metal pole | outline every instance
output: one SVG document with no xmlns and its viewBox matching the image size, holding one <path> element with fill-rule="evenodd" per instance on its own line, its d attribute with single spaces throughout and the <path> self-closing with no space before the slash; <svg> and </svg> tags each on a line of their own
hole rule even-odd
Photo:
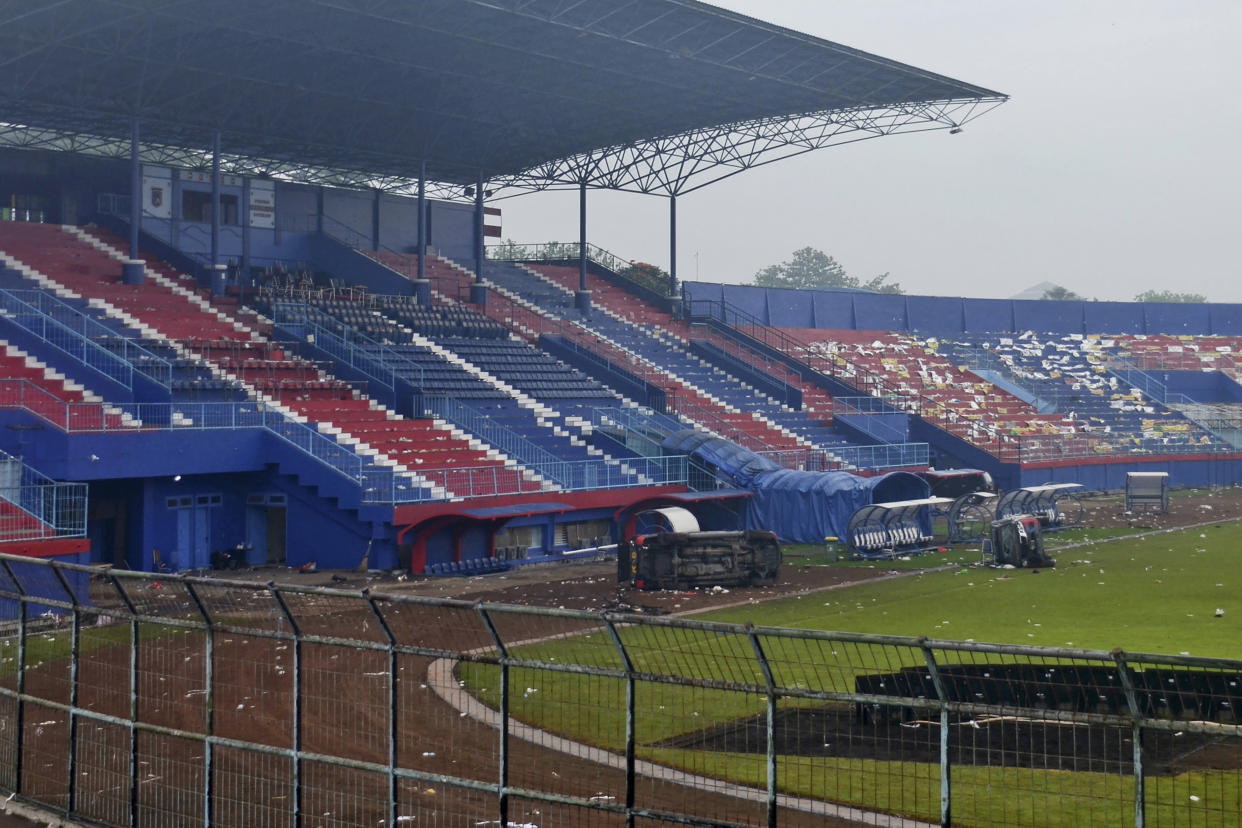
<svg viewBox="0 0 1242 828">
<path fill-rule="evenodd" d="M 425 262 L 427 242 L 426 235 L 427 226 L 426 215 L 426 160 L 420 162 L 418 189 L 417 211 L 418 219 L 418 259 L 417 278 L 421 281 L 425 279 Z"/>
<path fill-rule="evenodd" d="M 363 590 L 365 599 L 386 637 L 388 645 L 387 653 L 389 689 L 389 707 L 387 764 L 389 769 L 388 778 L 388 796 L 386 825 L 393 826 L 397 825 L 397 810 L 399 795 L 397 774 L 395 773 L 399 740 L 399 666 L 396 648 L 397 640 L 388 622 L 369 590 Z"/>
<path fill-rule="evenodd" d="M 211 223 L 211 262 L 213 266 L 220 264 L 220 169 L 221 135 L 218 129 L 213 134 L 212 156 L 211 195 L 212 200 Z"/>
<path fill-rule="evenodd" d="M 481 170 L 477 177 L 475 193 L 475 226 L 474 230 L 475 252 L 475 266 L 476 282 L 482 282 L 483 278 L 484 246 L 484 203 L 483 178 Z"/>
<path fill-rule="evenodd" d="M 140 128 L 138 119 L 134 118 L 131 125 L 130 168 L 131 191 L 129 249 L 129 258 L 136 261 L 139 256 L 139 231 L 141 220 L 143 204 L 142 180 L 139 147 Z"/>
<path fill-rule="evenodd" d="M 500 695 L 499 704 L 500 726 L 498 753 L 499 767 L 499 777 L 498 822 L 500 826 L 509 826 L 509 794 L 508 790 L 509 770 L 510 690 L 509 655 L 491 617 L 484 606 L 478 604 L 475 609 L 481 617 L 499 652 L 500 682 Z"/>
<path fill-rule="evenodd" d="M 130 775 L 129 804 L 129 826 L 137 826 L 139 818 L 139 767 L 137 733 L 136 725 L 139 711 L 138 702 L 139 697 L 138 686 L 139 679 L 138 646 L 140 632 L 138 610 L 115 574 L 109 574 L 109 579 L 118 596 L 124 604 L 130 616 L 129 711 L 129 771 Z"/>
<path fill-rule="evenodd" d="M 587 291 L 587 272 L 586 268 L 587 258 L 586 252 L 587 238 L 587 187 L 584 179 L 580 184 L 579 213 L 579 234 L 580 238 L 579 261 L 579 291 Z"/>
<path fill-rule="evenodd" d="M 766 726 L 767 825 L 771 828 L 776 828 L 778 823 L 777 804 L 777 753 L 775 731 L 775 722 L 777 711 L 775 678 L 761 642 L 752 624 L 746 624 L 747 634 L 764 678 L 767 689 Z"/>
<path fill-rule="evenodd" d="M 1139 703 L 1133 675 L 1122 650 L 1117 648 L 1112 654 L 1117 665 L 1119 676 L 1133 720 L 1132 729 L 1134 793 L 1134 828 L 1145 828 L 1145 785 L 1143 763 L 1142 734 L 1143 713 Z"/>
<path fill-rule="evenodd" d="M 0 561 L 8 580 L 19 594 L 18 605 L 16 656 L 16 684 L 15 717 L 12 723 L 14 744 L 13 748 L 14 764 L 13 791 L 19 793 L 23 790 L 24 735 L 26 659 L 27 623 L 28 604 L 27 591 L 8 562 Z"/>
<path fill-rule="evenodd" d="M 76 713 L 79 695 L 78 691 L 81 650 L 81 620 L 78 598 L 61 567 L 53 563 L 51 569 L 73 605 L 70 635 L 69 693 L 67 778 L 68 782 L 67 803 L 67 813 L 74 814 L 78 805 L 77 762 L 77 741 L 78 719 Z"/>
<path fill-rule="evenodd" d="M 669 270 L 670 276 L 670 295 L 674 294 L 677 281 L 677 247 L 676 224 L 676 209 L 677 199 L 675 193 L 670 196 L 670 266 Z"/>
<path fill-rule="evenodd" d="M 948 703 L 947 691 L 933 653 L 924 636 L 920 641 L 926 665 L 940 703 L 940 742 L 941 802 L 940 825 L 946 828 L 951 825 L 951 759 L 949 742 L 950 726 L 950 714 Z"/>
<path fill-rule="evenodd" d="M 373 195 L 372 210 L 372 249 L 377 252 L 380 250 L 381 218 L 381 191 L 376 188 Z"/>
<path fill-rule="evenodd" d="M 204 796 L 203 809 L 204 825 L 211 825 L 213 821 L 213 785 L 214 745 L 210 738 L 214 730 L 213 670 L 214 654 L 214 629 L 212 619 L 205 604 L 194 587 L 193 583 L 187 582 L 183 585 L 203 618 L 206 627 L 204 639 L 204 733 L 208 738 L 204 743 L 203 789 Z"/>
<path fill-rule="evenodd" d="M 301 700 L 302 640 L 299 626 L 295 617 L 282 594 L 275 583 L 269 582 L 268 587 L 289 624 L 294 637 L 291 658 L 291 712 L 292 726 L 291 741 L 292 749 L 291 786 L 293 790 L 291 822 L 295 826 L 300 824 L 303 807 L 303 788 L 301 776 L 302 724 L 303 714 Z"/>
<path fill-rule="evenodd" d="M 605 615 L 604 621 L 625 668 L 626 674 L 626 719 L 625 750 L 626 790 L 625 794 L 626 828 L 634 828 L 634 809 L 636 789 L 636 726 L 635 718 L 636 688 L 633 663 L 613 621 Z"/>
<path fill-rule="evenodd" d="M 247 177 L 243 179 L 240 212 L 242 236 L 242 248 L 240 270 L 238 274 L 239 292 L 239 306 L 244 298 L 240 293 L 244 288 L 247 276 L 250 272 L 252 251 L 250 203 L 251 199 L 251 179 Z"/>
</svg>

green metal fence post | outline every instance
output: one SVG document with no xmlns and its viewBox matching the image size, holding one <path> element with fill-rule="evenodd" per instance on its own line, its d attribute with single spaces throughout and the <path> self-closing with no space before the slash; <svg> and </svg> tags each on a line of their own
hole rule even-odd
<svg viewBox="0 0 1242 828">
<path fill-rule="evenodd" d="M 28 594 L 10 565 L 4 561 L 0 561 L 8 578 L 15 588 L 18 594 L 17 642 L 16 661 L 16 712 L 14 725 L 14 792 L 22 793 L 24 744 L 24 719 L 25 673 L 27 628 Z"/>
<path fill-rule="evenodd" d="M 128 820 L 130 828 L 138 824 L 139 814 L 139 767 L 136 723 L 138 719 L 138 649 L 139 623 L 137 609 L 115 573 L 109 573 L 108 579 L 128 612 L 130 617 L 129 685 L 129 720 L 128 724 L 129 746 L 129 767 L 130 779 Z"/>
<path fill-rule="evenodd" d="M 75 810 L 77 795 L 77 746 L 76 742 L 78 718 L 76 714 L 78 703 L 81 622 L 79 601 L 60 566 L 53 562 L 52 570 L 73 605 L 70 634 L 69 695 L 67 777 L 68 788 L 67 795 L 67 812 L 73 814 Z"/>
<path fill-rule="evenodd" d="M 213 825 L 213 782 L 214 744 L 211 738 L 214 734 L 213 666 L 214 658 L 214 629 L 211 615 L 191 581 L 187 580 L 184 585 L 188 594 L 202 617 L 206 628 L 204 638 L 204 734 L 208 737 L 203 744 L 204 756 L 203 775 L 203 807 L 204 825 Z"/>
<path fill-rule="evenodd" d="M 293 789 L 291 822 L 296 827 L 301 821 L 303 789 L 301 775 L 302 726 L 301 681 L 302 651 L 302 636 L 298 623 L 278 585 L 270 581 L 266 586 L 276 601 L 289 624 L 294 637 L 291 658 L 291 707 L 292 731 L 291 736 L 292 752 L 291 784 Z"/>
<path fill-rule="evenodd" d="M 486 607 L 480 603 L 474 607 L 482 619 L 499 653 L 499 664 L 501 673 L 499 706 L 500 726 L 498 753 L 499 757 L 498 821 L 501 826 L 508 826 L 509 798 L 508 784 L 509 778 L 509 749 L 510 703 L 511 690 L 510 685 L 509 654 L 499 633 Z"/>
<path fill-rule="evenodd" d="M 941 790 L 940 825 L 946 828 L 951 825 L 951 759 L 949 742 L 950 728 L 950 714 L 946 689 L 931 647 L 925 637 L 920 637 L 919 642 L 928 670 L 940 703 L 940 776 Z"/>
<path fill-rule="evenodd" d="M 611 617 L 605 613 L 603 620 L 623 663 L 626 673 L 625 776 L 626 793 L 625 791 L 626 827 L 633 828 L 636 784 L 635 764 L 636 752 L 635 706 L 636 702 L 634 666 L 627 650 Z"/>
<path fill-rule="evenodd" d="M 389 770 L 388 812 L 386 825 L 395 826 L 397 818 L 398 792 L 396 771 L 399 730 L 398 710 L 399 700 L 398 677 L 398 662 L 396 648 L 396 639 L 386 618 L 380 610 L 370 590 L 364 589 L 362 594 L 388 641 L 387 655 L 388 659 L 389 699 L 388 743 L 387 762 Z"/>
<path fill-rule="evenodd" d="M 747 623 L 745 629 L 759 664 L 767 688 L 766 727 L 767 825 L 771 828 L 777 828 L 777 773 L 775 728 L 776 706 L 776 688 L 773 674 L 761 642 L 752 624 Z"/>
<path fill-rule="evenodd" d="M 1116 648 L 1112 653 L 1132 717 L 1133 766 L 1134 786 L 1134 818 L 1135 828 L 1145 828 L 1145 788 L 1142 741 L 1143 729 L 1142 723 L 1144 718 L 1138 699 L 1133 675 L 1123 650 Z"/>
</svg>

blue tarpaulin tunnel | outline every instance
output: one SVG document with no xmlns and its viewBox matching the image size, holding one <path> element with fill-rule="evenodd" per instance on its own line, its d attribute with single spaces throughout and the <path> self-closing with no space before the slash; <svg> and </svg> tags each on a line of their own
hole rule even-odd
<svg viewBox="0 0 1242 828">
<path fill-rule="evenodd" d="M 771 460 L 722 438 L 689 429 L 671 435 L 662 443 L 666 452 L 688 455 L 711 468 L 718 480 L 752 491 L 752 496 L 746 503 L 744 526 L 748 529 L 766 529 L 777 533 L 782 541 L 820 544 L 827 536 L 848 537 L 849 520 L 860 507 L 874 503 L 922 499 L 929 495 L 929 483 L 913 473 L 899 472 L 868 478 L 844 472 L 811 472 L 783 469 Z"/>
</svg>

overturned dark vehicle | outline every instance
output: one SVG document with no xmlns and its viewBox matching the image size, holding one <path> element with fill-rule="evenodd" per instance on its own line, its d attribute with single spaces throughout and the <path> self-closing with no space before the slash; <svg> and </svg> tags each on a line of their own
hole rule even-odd
<svg viewBox="0 0 1242 828">
<path fill-rule="evenodd" d="M 776 533 L 761 530 L 730 531 L 663 532 L 647 535 L 639 535 L 618 545 L 618 580 L 641 589 L 677 589 L 718 586 L 745 586 L 772 583 L 778 574 L 783 557 Z"/>
</svg>

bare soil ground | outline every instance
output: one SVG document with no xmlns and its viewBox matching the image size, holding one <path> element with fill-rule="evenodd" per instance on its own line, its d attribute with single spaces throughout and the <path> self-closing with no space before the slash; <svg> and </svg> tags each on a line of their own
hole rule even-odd
<svg viewBox="0 0 1242 828">
<path fill-rule="evenodd" d="M 609 609 L 667 614 L 685 614 L 744 603 L 755 603 L 795 594 L 815 591 L 886 576 L 889 571 L 880 564 L 872 568 L 846 566 L 784 567 L 772 585 L 723 590 L 641 591 L 619 586 L 613 561 L 583 561 L 523 567 L 503 573 L 471 577 L 410 578 L 401 582 L 384 575 L 345 572 L 341 573 L 266 571 L 265 579 L 348 588 L 365 586 L 377 591 L 523 605 L 599 611 Z M 1129 528 L 1139 531 L 1154 531 L 1242 518 L 1242 486 L 1214 491 L 1175 492 L 1168 513 L 1143 510 L 1127 514 L 1121 494 L 1083 497 L 1082 526 L 1089 528 Z M 935 565 L 935 557 L 928 557 L 928 565 Z"/>
</svg>

